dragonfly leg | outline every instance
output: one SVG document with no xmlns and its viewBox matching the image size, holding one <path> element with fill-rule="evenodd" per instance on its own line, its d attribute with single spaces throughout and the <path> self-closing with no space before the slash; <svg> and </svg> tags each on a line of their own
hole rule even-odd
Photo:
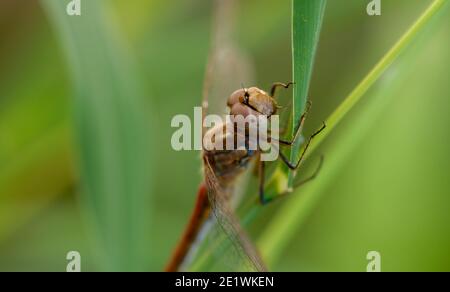
<svg viewBox="0 0 450 292">
<path fill-rule="evenodd" d="M 263 205 L 267 203 L 266 201 L 264 189 L 265 189 L 265 166 L 264 161 L 259 160 L 258 169 L 259 167 L 259 195 L 260 203 Z"/>
<path fill-rule="evenodd" d="M 298 124 L 295 129 L 295 133 L 294 136 L 291 141 L 288 141 L 280 139 L 278 140 L 281 145 L 292 146 L 293 144 L 296 140 L 299 134 L 300 133 L 307 116 L 311 107 L 312 103 L 313 102 L 309 101 L 308 100 L 306 108 L 299 121 Z"/>
<path fill-rule="evenodd" d="M 272 202 L 289 194 L 292 193 L 292 190 L 287 190 L 275 196 L 270 198 L 266 198 L 264 192 L 264 187 L 261 187 L 261 183 L 260 185 L 260 201 L 262 205 L 265 205 Z M 323 155 L 321 155 L 319 164 L 316 169 L 312 175 L 300 181 L 294 185 L 294 190 L 311 181 L 318 175 L 323 164 L 324 159 Z"/>
<path fill-rule="evenodd" d="M 294 82 L 289 82 L 285 84 L 286 83 L 276 82 L 274 83 L 273 84 L 271 88 L 270 95 L 272 97 L 274 97 L 275 96 L 276 90 L 278 87 L 284 87 L 285 89 L 289 88 L 289 86 L 294 84 Z"/>
<path fill-rule="evenodd" d="M 326 128 L 326 124 L 324 122 L 322 126 L 322 127 L 309 137 L 308 141 L 307 142 L 299 159 L 296 164 L 292 164 L 288 158 L 280 151 L 279 153 L 280 157 L 285 164 L 292 170 L 296 170 L 299 166 L 303 160 L 304 157 L 307 151 L 311 141 L 321 132 Z"/>
</svg>

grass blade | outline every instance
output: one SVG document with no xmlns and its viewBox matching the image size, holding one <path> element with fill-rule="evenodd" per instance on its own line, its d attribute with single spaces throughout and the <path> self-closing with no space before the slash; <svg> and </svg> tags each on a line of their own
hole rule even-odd
<svg viewBox="0 0 450 292">
<path fill-rule="evenodd" d="M 326 122 L 327 124 L 327 129 L 312 142 L 310 148 L 310 153 L 324 140 L 345 116 L 364 95 L 367 91 L 380 77 L 385 71 L 403 51 L 414 40 L 417 35 L 431 19 L 443 6 L 446 2 L 446 0 L 435 0 L 398 41 L 394 45 L 365 77 L 353 90 L 333 113 L 329 117 Z"/>
<path fill-rule="evenodd" d="M 385 71 L 413 41 L 417 36 L 426 26 L 437 12 L 439 12 L 448 1 L 442 0 L 435 0 L 398 41 L 385 55 L 347 97 L 344 101 L 330 116 L 327 121 L 327 130 L 317 137 L 317 138 L 311 146 L 310 154 L 323 141 L 361 98 L 367 91 L 380 77 Z M 313 184 L 306 189 L 308 195 L 294 196 L 289 204 L 285 205 L 272 219 L 259 240 L 259 245 L 269 265 L 273 263 L 281 254 L 283 248 L 294 234 L 297 228 L 305 219 L 309 211 L 315 204 L 319 191 L 325 183 L 318 178 L 319 182 Z M 370 125 L 366 123 L 356 123 L 353 136 L 348 138 L 356 140 L 360 139 Z M 331 169 L 339 167 L 343 159 L 329 159 L 323 175 L 328 178 L 327 173 L 332 173 Z M 365 117 L 366 122 L 374 120 L 381 107 L 379 106 L 366 113 L 370 118 Z M 338 158 L 346 157 L 346 153 L 352 152 L 347 148 L 342 148 L 336 151 Z"/>
<path fill-rule="evenodd" d="M 312 76 L 313 66 L 326 4 L 326 0 L 319 0 L 315 1 L 307 0 L 293 0 L 292 5 L 292 47 L 293 69 L 294 93 L 293 91 L 293 106 L 291 132 L 293 138 L 295 129 L 304 111 L 307 100 L 311 76 Z M 268 182 L 267 193 L 273 195 L 282 192 L 292 185 L 294 178 L 294 173 L 289 170 L 284 164 L 280 164 Z M 291 149 L 290 158 L 292 162 L 297 160 L 300 152 L 302 139 L 298 139 Z"/>
<path fill-rule="evenodd" d="M 99 245 L 100 261 L 101 268 L 107 270 L 144 270 L 146 264 L 141 258 L 147 256 L 151 246 L 148 236 L 151 230 L 149 226 L 150 206 L 150 173 L 152 143 L 149 136 L 153 132 L 149 128 L 152 122 L 144 104 L 144 94 L 131 61 L 122 46 L 122 41 L 117 34 L 117 30 L 111 18 L 108 1 L 83 1 L 82 16 L 69 17 L 66 13 L 66 2 L 57 0 L 43 0 L 42 2 L 57 32 L 69 62 L 69 67 L 75 90 L 73 102 L 73 110 L 83 197 L 82 206 L 90 216 L 90 224 Z"/>
<path fill-rule="evenodd" d="M 313 70 L 314 61 L 326 4 L 326 0 L 293 0 L 292 13 L 292 43 L 293 65 L 293 79 L 295 83 L 293 97 L 293 111 L 292 138 L 294 135 L 295 127 L 298 123 L 305 109 L 310 82 Z M 297 142 L 293 147 L 291 153 L 291 161 L 297 161 L 301 144 L 301 138 Z M 289 176 L 289 181 L 288 186 L 292 185 L 294 177 L 292 171 Z"/>
<path fill-rule="evenodd" d="M 31 220 L 40 212 L 50 205 L 50 203 L 73 186 L 76 179 L 73 172 L 72 165 L 72 160 L 73 156 L 70 135 L 67 130 L 67 124 L 65 121 L 62 125 L 51 131 L 29 146 L 22 149 L 20 155 L 13 156 L 14 159 L 4 165 L 0 169 L 0 242 L 2 242 L 24 225 Z"/>
</svg>

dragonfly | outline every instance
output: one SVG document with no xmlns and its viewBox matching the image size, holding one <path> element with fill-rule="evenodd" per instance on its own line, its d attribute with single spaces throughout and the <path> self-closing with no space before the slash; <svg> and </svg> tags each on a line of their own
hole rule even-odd
<svg viewBox="0 0 450 292">
<path fill-rule="evenodd" d="M 239 258 L 240 266 L 247 271 L 267 271 L 267 267 L 247 234 L 240 224 L 231 203 L 236 182 L 252 162 L 257 163 L 259 182 L 259 200 L 261 204 L 265 205 L 277 198 L 283 197 L 284 193 L 268 198 L 265 194 L 265 162 L 260 158 L 262 151 L 258 148 L 252 151 L 245 142 L 245 147 L 233 150 L 216 150 L 212 147 L 203 147 L 201 158 L 202 158 L 204 182 L 199 187 L 194 208 L 186 228 L 165 269 L 167 272 L 179 271 L 208 220 L 214 219 L 221 232 L 228 238 L 235 257 Z M 209 96 L 213 95 L 216 99 L 221 100 L 224 108 L 227 104 L 230 116 L 240 115 L 245 117 L 251 115 L 268 119 L 277 113 L 279 107 L 276 97 L 278 88 L 289 88 L 293 83 L 276 82 L 272 86 L 269 93 L 257 87 L 241 88 L 224 97 L 223 92 L 230 89 L 240 77 L 232 72 L 245 72 L 242 66 L 245 62 L 239 57 L 238 51 L 228 44 L 222 33 L 220 40 L 216 40 L 216 44 L 212 50 L 206 72 L 202 106 L 204 116 L 208 113 L 210 106 Z M 291 170 L 297 170 L 304 158 L 310 142 L 326 127 L 324 123 L 321 128 L 309 137 L 298 160 L 294 164 L 278 148 L 280 160 Z M 236 132 L 244 133 L 246 142 L 250 139 L 246 130 L 228 133 L 229 129 L 225 122 L 209 129 L 203 129 L 202 136 L 210 134 L 223 140 L 228 134 L 236 136 Z M 296 126 L 293 137 L 289 140 L 277 139 L 279 147 L 292 147 L 298 138 L 311 106 L 309 101 L 308 105 Z M 220 1 L 220 15 L 224 18 L 223 11 L 230 12 L 229 1 Z M 320 164 L 312 175 L 295 185 L 295 188 L 313 179 L 317 174 L 322 164 L 322 158 Z"/>
</svg>

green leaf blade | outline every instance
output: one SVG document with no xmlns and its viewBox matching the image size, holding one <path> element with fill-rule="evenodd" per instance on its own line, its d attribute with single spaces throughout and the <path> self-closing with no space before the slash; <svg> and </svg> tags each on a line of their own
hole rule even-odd
<svg viewBox="0 0 450 292">
<path fill-rule="evenodd" d="M 326 0 L 313 1 L 307 0 L 294 0 L 292 10 L 293 15 L 292 30 L 292 45 L 293 67 L 294 88 L 293 105 L 294 126 L 299 120 L 305 108 L 310 81 L 312 74 L 314 61 L 326 4 Z"/>
<path fill-rule="evenodd" d="M 294 137 L 295 131 L 298 124 L 304 111 L 308 96 L 309 89 L 319 37 L 326 5 L 326 0 L 310 1 L 312 0 L 293 0 L 292 13 L 292 38 L 293 78 L 295 83 L 293 97 L 293 110 L 292 114 L 293 118 L 292 131 L 292 137 Z M 298 138 L 291 151 L 291 161 L 296 161 L 299 156 L 299 152 L 302 140 Z M 288 187 L 292 187 L 294 176 L 290 171 L 288 183 Z"/>
<path fill-rule="evenodd" d="M 82 211 L 87 214 L 88 222 L 96 243 L 99 265 L 102 270 L 119 271 L 139 271 L 146 270 L 147 263 L 141 259 L 151 251 L 150 233 L 151 181 L 152 150 L 155 145 L 150 138 L 158 136 L 153 131 L 152 115 L 146 110 L 144 91 L 135 67 L 114 24 L 108 1 L 88 1 L 83 3 L 82 16 L 68 16 L 65 11 L 67 3 L 55 0 L 43 0 L 42 2 L 56 30 L 68 62 L 69 72 L 72 78 L 74 90 L 72 105 L 74 127 L 81 180 L 82 204 Z"/>
<path fill-rule="evenodd" d="M 302 190 L 302 194 L 294 194 L 291 201 L 282 207 L 272 219 L 258 240 L 258 245 L 269 266 L 276 262 L 289 242 L 296 233 L 299 227 L 306 219 L 319 200 L 319 195 L 336 170 L 351 153 L 348 143 L 340 143 L 339 149 L 335 149 L 334 156 L 328 159 L 324 170 L 318 178 L 319 181 Z M 378 81 L 383 74 L 389 67 L 412 43 L 437 14 L 448 4 L 448 0 L 435 0 L 422 14 L 374 67 L 350 93 L 336 110 L 327 118 L 327 129 L 312 142 L 307 156 L 313 152 L 347 115 L 350 111 L 366 93 L 374 83 Z M 348 133 L 346 141 L 360 141 L 378 116 L 389 101 L 378 92 L 379 103 L 368 109 L 364 114 L 365 119 L 352 127 L 353 131 Z M 388 93 L 393 82 L 386 82 L 378 90 L 384 90 L 385 95 L 389 97 Z"/>
</svg>

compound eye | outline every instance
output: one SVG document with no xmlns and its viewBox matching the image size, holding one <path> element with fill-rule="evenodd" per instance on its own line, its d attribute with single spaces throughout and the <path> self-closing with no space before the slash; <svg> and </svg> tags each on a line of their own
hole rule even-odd
<svg viewBox="0 0 450 292">
<path fill-rule="evenodd" d="M 243 101 L 244 104 L 248 104 L 249 103 L 249 99 L 250 95 L 246 89 L 245 91 Z"/>
<path fill-rule="evenodd" d="M 245 96 L 241 96 L 239 99 L 240 103 L 245 104 L 243 105 L 248 105 L 249 101 L 249 96 L 247 95 L 243 95 Z"/>
</svg>

